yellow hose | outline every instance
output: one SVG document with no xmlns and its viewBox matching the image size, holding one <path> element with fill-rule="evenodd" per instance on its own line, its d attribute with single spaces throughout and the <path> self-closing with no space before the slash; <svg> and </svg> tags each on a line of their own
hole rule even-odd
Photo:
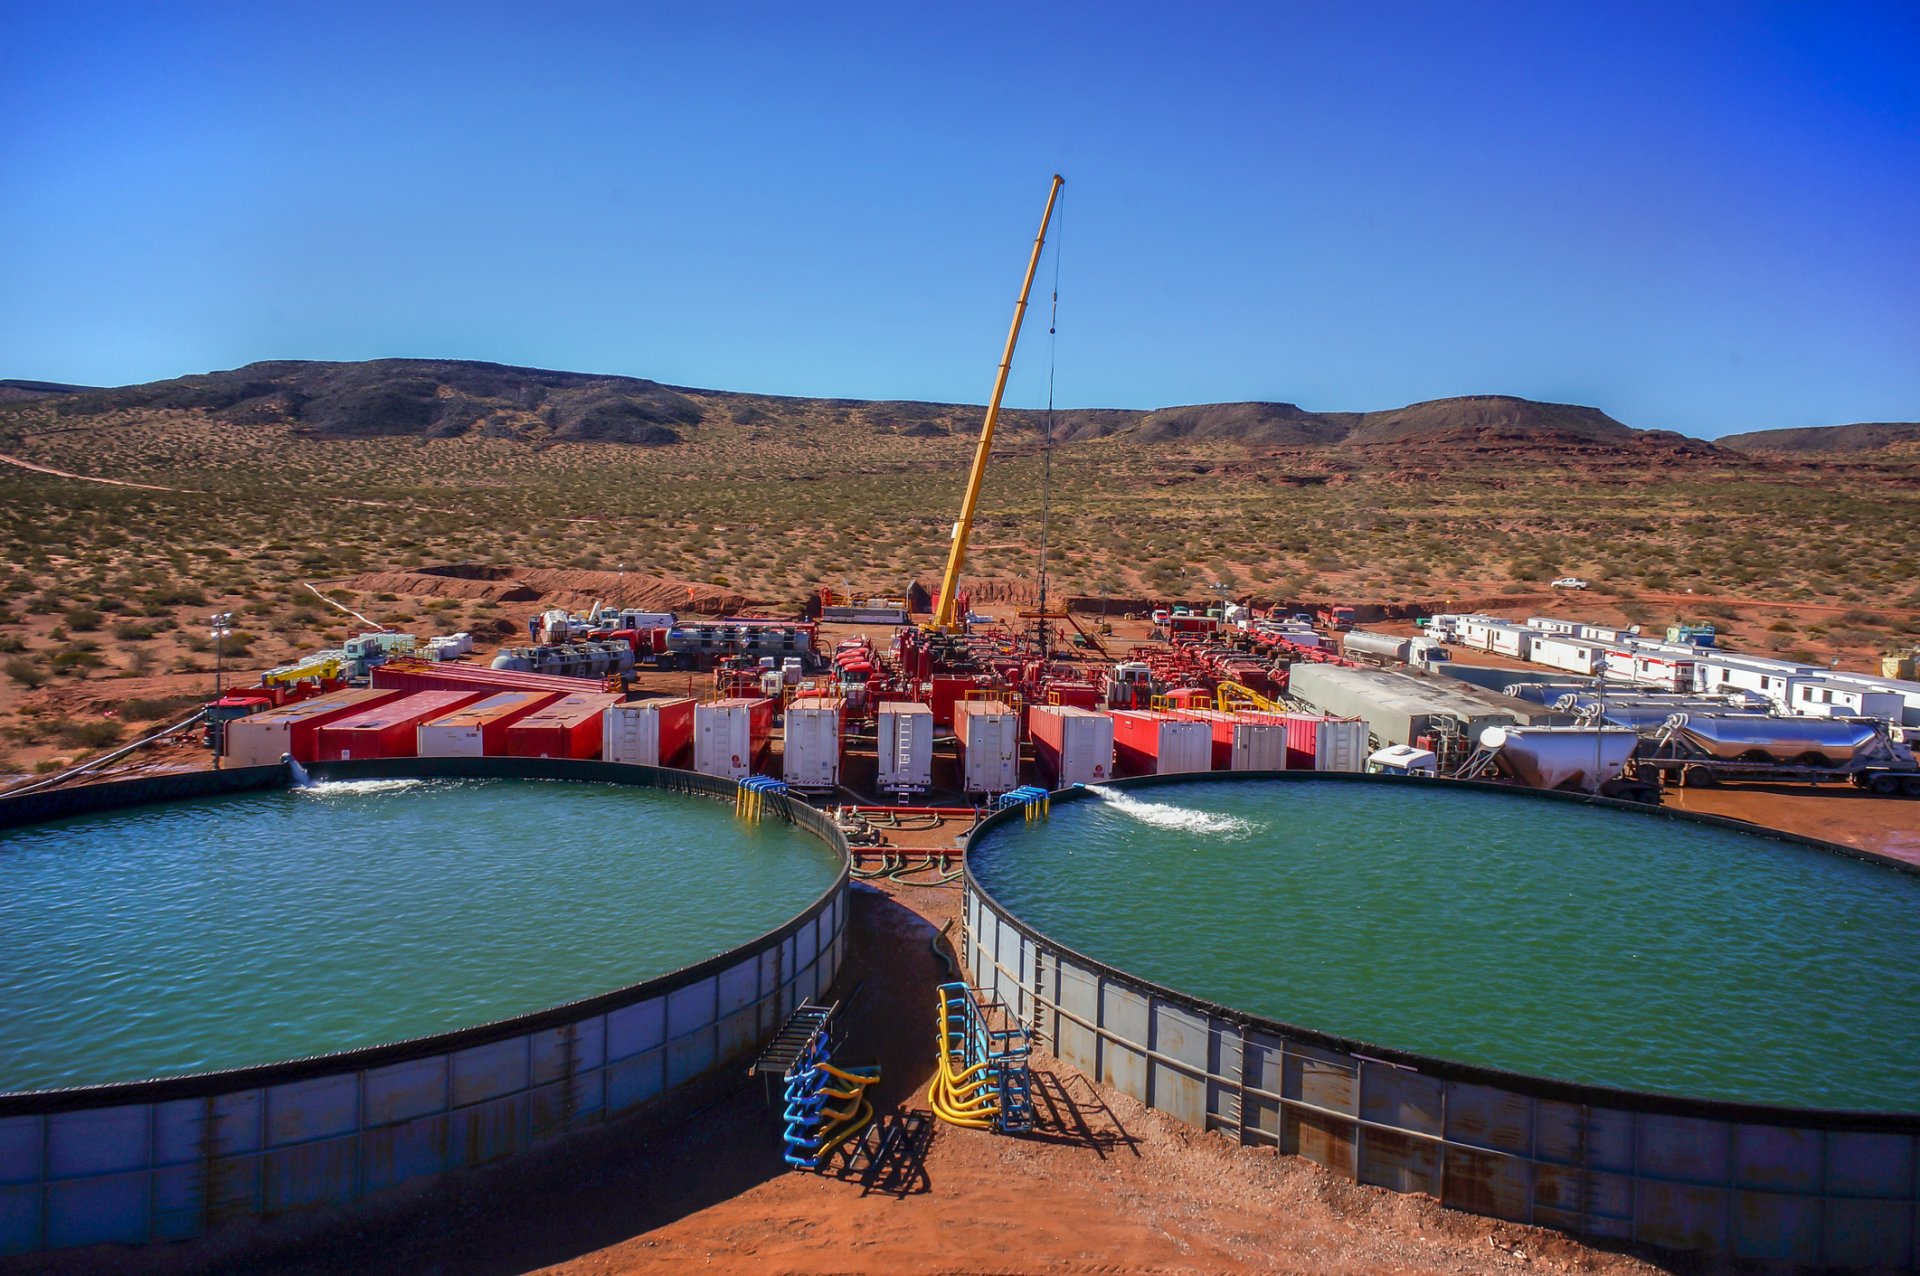
<svg viewBox="0 0 1920 1276">
<path fill-rule="evenodd" d="M 827 1135 L 823 1140 L 820 1148 L 816 1154 L 816 1160 L 822 1161 L 842 1144 L 854 1135 L 863 1130 L 873 1117 L 873 1110 L 871 1104 L 863 1098 L 858 1105 L 847 1124 Z"/>
<path fill-rule="evenodd" d="M 984 1061 L 956 1073 L 952 1065 L 953 1056 L 947 1003 L 945 998 L 937 994 L 939 1023 L 939 1063 L 927 1094 L 928 1101 L 937 1116 L 950 1124 L 968 1128 L 989 1128 L 1000 1110 L 999 1097 L 990 1090 L 991 1080 L 983 1074 L 988 1065 Z"/>
</svg>

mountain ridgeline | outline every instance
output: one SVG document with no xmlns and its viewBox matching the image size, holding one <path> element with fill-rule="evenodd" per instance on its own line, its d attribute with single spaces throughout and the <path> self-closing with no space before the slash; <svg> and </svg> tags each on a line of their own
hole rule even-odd
<svg viewBox="0 0 1920 1276">
<path fill-rule="evenodd" d="M 65 418 L 144 410 L 199 410 L 233 423 L 283 424 L 311 439 L 474 436 L 538 442 L 605 442 L 644 446 L 672 445 L 715 423 L 795 432 L 823 423 L 907 437 L 973 436 L 984 411 L 978 405 L 785 397 L 670 386 L 642 378 L 544 370 L 460 360 L 385 359 L 362 362 L 277 361 L 133 386 L 94 388 L 31 381 L 0 381 L 0 406 L 49 408 Z M 1713 454 L 1715 446 L 1670 431 L 1632 429 L 1595 408 L 1480 394 L 1369 412 L 1312 412 L 1287 403 L 1221 403 L 1143 410 L 1070 408 L 1054 414 L 1054 437 L 1061 442 L 1121 438 L 1149 445 L 1224 443 L 1271 447 L 1463 446 L 1477 448 L 1548 446 Z M 1722 441 L 1741 450 L 1830 450 L 1805 431 L 1764 431 Z M 1861 432 L 1920 431 L 1920 426 L 1846 426 L 1831 450 L 1884 446 Z M 1010 409 L 1001 418 L 1009 435 L 1039 434 L 1044 413 Z"/>
</svg>

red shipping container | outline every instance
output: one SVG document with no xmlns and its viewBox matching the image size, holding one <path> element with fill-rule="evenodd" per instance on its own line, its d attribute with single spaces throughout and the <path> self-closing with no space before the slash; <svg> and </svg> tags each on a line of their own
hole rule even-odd
<svg viewBox="0 0 1920 1276">
<path fill-rule="evenodd" d="M 392 690 L 350 689 L 290 704 L 225 724 L 223 732 L 227 764 L 235 766 L 274 765 L 285 755 L 305 765 L 317 760 L 317 732 L 319 727 L 399 698 L 402 693 Z"/>
<path fill-rule="evenodd" d="M 435 663 L 420 661 L 402 661 L 377 666 L 371 671 L 370 684 L 373 688 L 394 689 L 410 693 L 432 690 L 470 690 L 478 694 L 506 691 L 544 691 L 569 695 L 594 686 L 591 680 L 527 672 L 494 669 L 473 665 Z"/>
<path fill-rule="evenodd" d="M 604 715 L 610 707 L 621 702 L 623 697 L 617 693 L 578 692 L 562 697 L 508 727 L 505 733 L 505 752 L 509 757 L 595 759 L 601 754 Z"/>
<path fill-rule="evenodd" d="M 505 734 L 509 727 L 558 699 L 556 692 L 497 692 L 443 717 L 423 723 L 418 727 L 418 751 L 420 756 L 505 756 Z"/>
<path fill-rule="evenodd" d="M 1099 708 L 1099 690 L 1090 682 L 1053 682 L 1046 687 L 1047 704 L 1071 706 L 1092 709 Z"/>
<path fill-rule="evenodd" d="M 1196 772 L 1210 769 L 1213 752 L 1212 732 L 1208 724 L 1163 713 L 1136 711 L 1115 711 L 1113 715 L 1115 769 L 1122 774 L 1146 775 Z"/>
<path fill-rule="evenodd" d="M 982 689 L 979 682 L 972 676 L 934 676 L 930 681 L 930 690 L 927 703 L 933 712 L 936 725 L 953 725 L 955 721 L 955 704 L 966 699 L 971 692 Z"/>
<path fill-rule="evenodd" d="M 317 732 L 317 761 L 323 761 L 417 757 L 417 730 L 420 724 L 443 716 L 483 697 L 483 690 L 460 691 L 427 691 L 400 697 L 348 717 L 323 724 Z"/>
</svg>

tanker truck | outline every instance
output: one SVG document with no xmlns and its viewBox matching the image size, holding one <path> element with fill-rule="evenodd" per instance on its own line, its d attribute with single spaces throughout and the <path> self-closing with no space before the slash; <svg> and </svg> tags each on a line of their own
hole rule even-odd
<svg viewBox="0 0 1920 1276">
<path fill-rule="evenodd" d="M 1419 636 L 1403 638 L 1365 631 L 1352 630 L 1340 636 L 1343 654 L 1350 659 L 1377 664 L 1397 662 L 1416 668 L 1427 669 L 1451 659 L 1448 649 L 1438 640 Z"/>
<path fill-rule="evenodd" d="M 1660 791 L 1651 781 L 1625 774 L 1640 739 L 1633 730 L 1602 726 L 1541 727 L 1499 726 L 1484 728 L 1477 741 L 1491 769 L 1506 778 L 1530 787 L 1603 796 L 1657 805 Z"/>
<path fill-rule="evenodd" d="M 1877 719 L 1777 717 L 1753 715 L 1674 713 L 1643 748 L 1635 762 L 1635 773 L 1688 787 L 1708 787 L 1726 780 L 1795 781 L 1808 783 L 1847 782 L 1877 795 L 1920 797 L 1920 766 L 1909 747 L 1892 739 L 1885 724 Z"/>
</svg>

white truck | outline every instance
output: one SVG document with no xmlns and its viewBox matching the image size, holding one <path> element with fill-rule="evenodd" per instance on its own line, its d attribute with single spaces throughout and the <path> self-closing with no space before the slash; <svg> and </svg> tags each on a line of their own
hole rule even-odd
<svg viewBox="0 0 1920 1276">
<path fill-rule="evenodd" d="M 1415 668 L 1427 669 L 1450 660 L 1450 652 L 1442 642 L 1430 637 L 1417 636 L 1404 638 L 1354 629 L 1340 636 L 1343 653 L 1349 658 L 1379 663 L 1400 662 Z"/>
</svg>

